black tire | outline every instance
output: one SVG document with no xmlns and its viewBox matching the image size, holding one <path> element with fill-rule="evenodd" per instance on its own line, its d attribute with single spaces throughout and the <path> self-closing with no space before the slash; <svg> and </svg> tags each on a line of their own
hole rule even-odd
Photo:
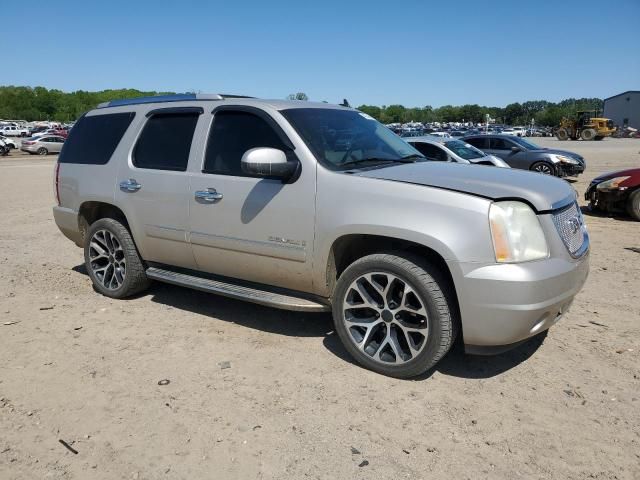
<svg viewBox="0 0 640 480">
<path fill-rule="evenodd" d="M 37 154 L 43 156 L 48 154 L 48 150 L 46 148 L 42 147 L 41 147 L 37 150 Z"/>
<path fill-rule="evenodd" d="M 550 163 L 545 161 L 539 161 L 531 164 L 530 170 L 539 173 L 547 175 L 551 175 L 556 176 L 556 170 L 554 166 Z"/>
<path fill-rule="evenodd" d="M 639 189 L 631 193 L 627 201 L 627 210 L 630 216 L 636 221 L 640 221 L 640 189 Z"/>
<path fill-rule="evenodd" d="M 100 293 L 108 297 L 120 299 L 134 295 L 144 290 L 149 286 L 150 282 L 146 275 L 144 263 L 138 252 L 133 239 L 128 229 L 117 220 L 110 218 L 103 218 L 93 223 L 89 228 L 84 240 L 84 248 L 85 266 L 96 290 Z M 92 251 L 91 242 L 95 234 L 104 231 L 115 237 L 121 248 L 126 267 L 122 283 L 116 288 L 109 288 L 104 285 L 103 281 L 94 270 L 94 266 L 98 266 L 91 258 Z"/>
<path fill-rule="evenodd" d="M 410 378 L 426 372 L 445 356 L 453 344 L 458 331 L 457 305 L 453 288 L 450 282 L 440 270 L 420 257 L 402 252 L 393 252 L 369 255 L 358 260 L 345 269 L 338 280 L 333 297 L 333 316 L 335 329 L 345 348 L 356 361 L 367 369 L 396 378 Z M 353 283 L 364 275 L 373 272 L 383 272 L 399 279 L 415 292 L 427 313 L 426 324 L 428 332 L 420 351 L 406 362 L 395 365 L 376 360 L 357 346 L 352 334 L 345 325 L 343 306 L 347 295 Z M 385 343 L 381 342 L 377 349 L 383 349 Z M 388 322 L 386 328 L 391 329 L 393 324 Z"/>
<path fill-rule="evenodd" d="M 594 129 L 588 128 L 583 130 L 580 133 L 580 138 L 584 141 L 589 141 L 593 140 L 596 136 L 596 132 Z"/>
<path fill-rule="evenodd" d="M 569 136 L 567 130 L 563 128 L 557 130 L 556 135 L 557 139 L 561 141 L 565 141 L 568 140 Z"/>
</svg>

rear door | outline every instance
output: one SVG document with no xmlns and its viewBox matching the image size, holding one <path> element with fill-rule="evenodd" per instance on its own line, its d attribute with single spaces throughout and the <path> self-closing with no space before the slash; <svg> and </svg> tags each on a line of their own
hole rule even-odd
<svg viewBox="0 0 640 480">
<path fill-rule="evenodd" d="M 171 107 L 152 110 L 138 124 L 137 138 L 129 152 L 127 160 L 120 163 L 115 194 L 117 202 L 124 210 L 144 260 L 193 269 L 195 264 L 187 236 L 189 205 L 189 176 L 186 170 L 191 152 L 195 129 L 203 111 L 201 107 Z"/>
<path fill-rule="evenodd" d="M 198 269 L 219 275 L 303 291 L 312 291 L 311 263 L 313 248 L 315 215 L 316 165 L 302 163 L 299 176 L 286 184 L 277 179 L 250 177 L 241 170 L 241 158 L 247 150 L 258 147 L 277 148 L 297 157 L 294 145 L 271 115 L 262 109 L 244 106 L 223 106 L 214 111 L 201 161 L 193 173 L 190 197 L 190 238 Z M 217 199 L 209 201 L 199 198 L 198 192 L 215 192 Z"/>
</svg>

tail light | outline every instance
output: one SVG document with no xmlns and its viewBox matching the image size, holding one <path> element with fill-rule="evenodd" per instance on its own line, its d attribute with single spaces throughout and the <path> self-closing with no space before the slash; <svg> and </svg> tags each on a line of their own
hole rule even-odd
<svg viewBox="0 0 640 480">
<path fill-rule="evenodd" d="M 22 144 L 25 145 L 32 145 L 36 142 L 32 141 L 23 141 Z"/>
<path fill-rule="evenodd" d="M 59 184 L 59 179 L 60 163 L 56 162 L 55 166 L 53 187 L 55 199 L 57 205 L 60 206 Z"/>
</svg>

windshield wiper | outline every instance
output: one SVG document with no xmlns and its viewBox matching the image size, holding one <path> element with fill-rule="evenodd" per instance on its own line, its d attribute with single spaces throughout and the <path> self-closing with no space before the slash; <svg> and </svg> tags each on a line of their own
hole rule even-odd
<svg viewBox="0 0 640 480">
<path fill-rule="evenodd" d="M 419 154 L 412 154 L 405 156 L 401 157 L 401 159 L 399 160 L 406 161 L 403 163 L 409 163 L 411 162 L 406 162 L 408 160 L 425 159 L 427 158 L 423 155 Z"/>
<path fill-rule="evenodd" d="M 340 164 L 341 167 L 346 166 L 352 166 L 359 165 L 367 163 L 372 163 L 376 165 L 381 165 L 395 163 L 414 163 L 417 158 L 426 158 L 420 155 L 413 154 L 407 156 L 395 159 L 375 157 L 369 157 L 351 161 Z"/>
</svg>

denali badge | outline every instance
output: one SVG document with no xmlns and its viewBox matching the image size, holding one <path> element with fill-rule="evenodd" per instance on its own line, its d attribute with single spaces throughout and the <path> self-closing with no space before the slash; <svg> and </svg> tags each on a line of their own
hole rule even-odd
<svg viewBox="0 0 640 480">
<path fill-rule="evenodd" d="M 306 241 L 303 241 L 290 239 L 279 237 L 271 236 L 267 238 L 269 241 L 274 242 L 280 243 L 288 245 L 302 247 L 306 247 Z"/>
</svg>

